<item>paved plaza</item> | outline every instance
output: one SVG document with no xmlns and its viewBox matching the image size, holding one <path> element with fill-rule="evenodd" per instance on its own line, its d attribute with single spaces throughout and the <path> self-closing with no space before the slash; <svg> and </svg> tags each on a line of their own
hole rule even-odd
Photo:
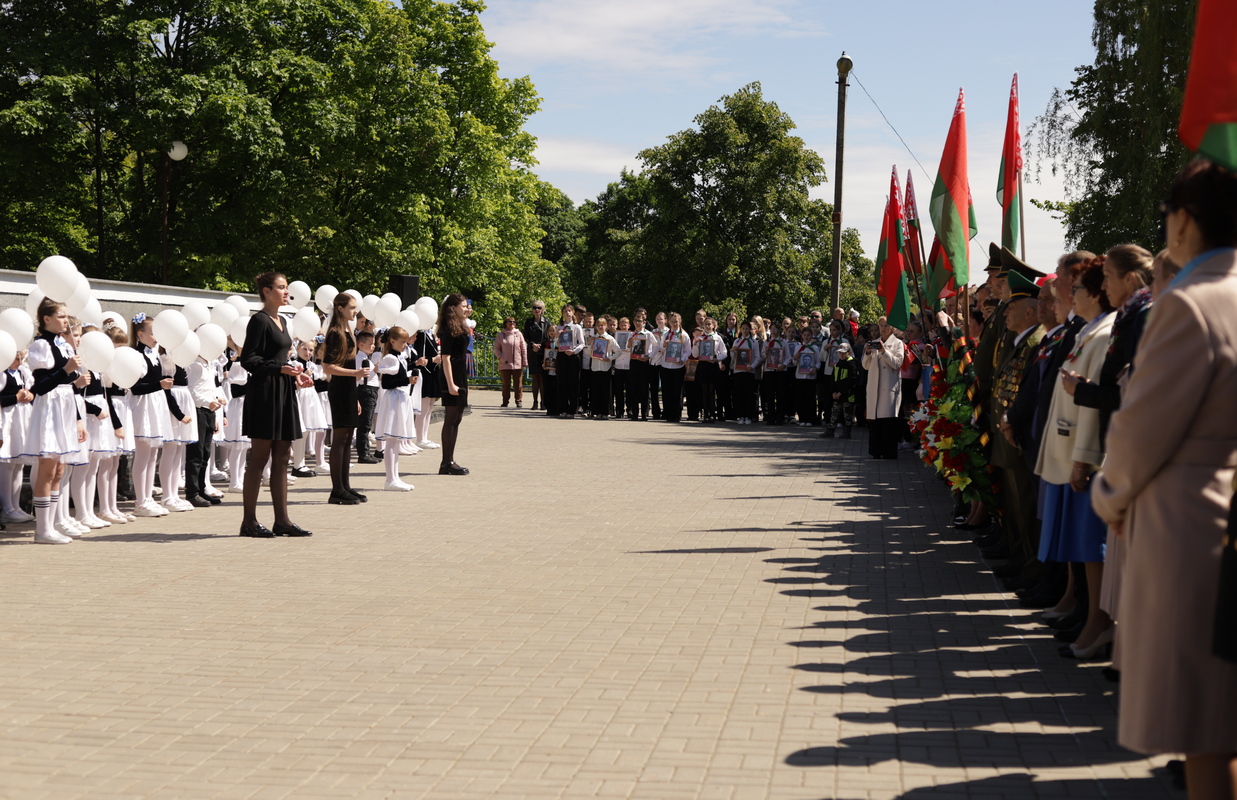
<svg viewBox="0 0 1237 800">
<path fill-rule="evenodd" d="M 292 489 L 294 519 L 316 533 L 310 540 L 238 538 L 239 495 L 228 495 L 223 506 L 108 528 L 65 547 L 34 546 L 24 525 L 0 536 L 0 798 L 47 798 L 677 798 L 1178 798 L 1159 759 L 1146 760 L 1115 746 L 1115 690 L 1095 666 L 1060 661 L 1049 632 L 998 587 L 971 544 L 949 530 L 951 505 L 940 485 L 909 453 L 896 462 L 867 460 L 865 439 L 823 440 L 807 429 L 548 419 L 527 410 L 500 409 L 494 392 L 474 392 L 475 412 L 462 423 L 458 460 L 473 469 L 470 477 L 437 476 L 435 452 L 402 459 L 411 494 L 381 492 L 381 465 L 356 468 L 356 487 L 374 490 L 363 507 L 327 506 L 328 477 L 300 480 Z"/>
</svg>

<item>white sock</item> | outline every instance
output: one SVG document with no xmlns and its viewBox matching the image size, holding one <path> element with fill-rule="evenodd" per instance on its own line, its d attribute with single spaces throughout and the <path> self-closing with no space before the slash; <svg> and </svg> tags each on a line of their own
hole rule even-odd
<svg viewBox="0 0 1237 800">
<path fill-rule="evenodd" d="M 34 497 L 33 501 L 35 516 L 36 532 L 36 536 L 44 535 L 53 529 L 53 524 L 50 497 Z"/>
<path fill-rule="evenodd" d="M 387 482 L 394 482 L 399 480 L 399 448 L 398 441 L 388 439 L 384 447 L 384 463 Z"/>
</svg>

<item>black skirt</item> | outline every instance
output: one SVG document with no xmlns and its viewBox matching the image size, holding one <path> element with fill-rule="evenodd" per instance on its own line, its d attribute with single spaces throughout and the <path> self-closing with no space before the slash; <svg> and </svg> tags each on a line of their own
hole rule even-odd
<svg viewBox="0 0 1237 800">
<path fill-rule="evenodd" d="M 344 376 L 332 376 L 328 383 L 327 395 L 332 417 L 331 425 L 335 428 L 356 428 L 359 423 L 359 414 L 358 407 L 359 397 L 356 378 Z"/>
</svg>

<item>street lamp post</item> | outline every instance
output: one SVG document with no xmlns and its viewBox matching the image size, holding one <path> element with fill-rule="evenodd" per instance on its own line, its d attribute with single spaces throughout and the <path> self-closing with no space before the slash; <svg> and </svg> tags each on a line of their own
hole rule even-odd
<svg viewBox="0 0 1237 800">
<path fill-rule="evenodd" d="M 164 153 L 161 160 L 160 182 L 160 196 L 162 216 L 162 282 L 166 285 L 169 279 L 168 239 L 169 219 L 169 205 L 168 192 L 172 166 L 172 162 L 179 162 L 187 156 L 188 150 L 186 145 L 181 141 L 177 140 L 172 142 L 170 149 Z"/>
<path fill-rule="evenodd" d="M 837 62 L 838 78 L 838 99 L 837 124 L 834 207 L 832 216 L 833 226 L 831 308 L 840 307 L 841 259 L 844 143 L 846 92 L 848 86 L 847 77 L 853 67 L 853 62 L 844 51 Z"/>
</svg>

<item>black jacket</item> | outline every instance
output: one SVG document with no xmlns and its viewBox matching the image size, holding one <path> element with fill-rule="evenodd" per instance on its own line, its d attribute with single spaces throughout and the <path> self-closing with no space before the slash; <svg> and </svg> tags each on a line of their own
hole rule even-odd
<svg viewBox="0 0 1237 800">
<path fill-rule="evenodd" d="M 1024 458 L 1030 468 L 1034 471 L 1056 381 L 1056 375 L 1074 346 L 1077 334 L 1087 322 L 1080 317 L 1076 316 L 1065 324 L 1062 337 L 1055 341 L 1053 336 L 1045 336 L 1039 346 L 1035 357 L 1028 362 L 1018 394 L 1006 414 Z M 1039 358 L 1046 348 L 1052 348 L 1045 358 Z"/>
</svg>

